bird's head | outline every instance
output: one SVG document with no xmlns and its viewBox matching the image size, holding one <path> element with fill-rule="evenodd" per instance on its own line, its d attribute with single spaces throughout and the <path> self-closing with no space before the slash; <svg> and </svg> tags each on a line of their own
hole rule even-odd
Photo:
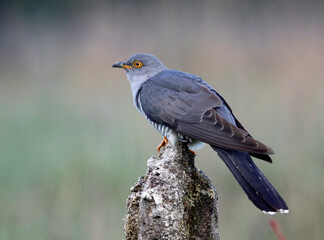
<svg viewBox="0 0 324 240">
<path fill-rule="evenodd" d="M 166 69 L 166 68 L 162 62 L 156 57 L 150 54 L 138 53 L 139 54 L 135 54 L 130 57 L 124 62 L 116 62 L 112 67 L 118 68 L 122 68 L 126 71 L 128 79 L 129 80 L 131 84 L 135 82 L 144 82 L 158 73 Z"/>
</svg>

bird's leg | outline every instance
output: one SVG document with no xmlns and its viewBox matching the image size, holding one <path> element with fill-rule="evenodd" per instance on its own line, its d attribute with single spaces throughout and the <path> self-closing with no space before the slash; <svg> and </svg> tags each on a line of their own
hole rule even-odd
<svg viewBox="0 0 324 240">
<path fill-rule="evenodd" d="M 157 147 L 158 152 L 160 152 L 160 149 L 168 143 L 168 141 L 166 137 L 164 137 L 162 141 Z"/>
<path fill-rule="evenodd" d="M 191 150 L 190 148 L 189 150 L 192 154 L 196 155 L 196 152 Z"/>
</svg>

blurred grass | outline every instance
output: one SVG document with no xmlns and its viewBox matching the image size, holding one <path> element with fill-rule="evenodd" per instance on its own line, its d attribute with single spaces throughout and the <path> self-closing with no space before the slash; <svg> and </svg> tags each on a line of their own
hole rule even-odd
<svg viewBox="0 0 324 240">
<path fill-rule="evenodd" d="M 275 216 L 289 239 L 321 239 L 324 233 L 324 188 L 323 184 L 324 100 L 324 26 L 320 8 L 313 6 L 287 7 L 278 8 L 274 5 L 255 8 L 206 2 L 202 4 L 176 4 L 164 3 L 141 4 L 139 8 L 132 4 L 97 5 L 75 12 L 66 23 L 62 19 L 43 22 L 39 20 L 28 21 L 18 12 L 12 11 L 7 14 L 1 26 L 0 95 L 0 239 L 121 239 L 123 235 L 123 222 L 125 203 L 130 188 L 139 177 L 145 173 L 147 159 L 152 155 L 157 155 L 155 148 L 161 138 L 138 113 L 133 106 L 131 94 L 125 74 L 110 67 L 116 60 L 123 60 L 135 52 L 149 52 L 157 55 L 169 67 L 200 75 L 220 92 L 227 100 L 240 120 L 253 136 L 275 148 L 277 152 L 272 165 L 257 161 L 258 165 L 286 200 L 291 210 L 290 214 Z M 258 211 L 249 201 L 224 165 L 210 148 L 206 148 L 198 154 L 196 163 L 213 181 L 220 195 L 220 231 L 223 239 L 275 239 L 268 224 L 270 217 Z"/>
</svg>

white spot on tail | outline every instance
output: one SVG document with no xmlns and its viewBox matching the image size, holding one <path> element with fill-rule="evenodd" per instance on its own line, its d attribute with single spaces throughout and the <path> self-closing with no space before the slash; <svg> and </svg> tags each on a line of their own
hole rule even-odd
<svg viewBox="0 0 324 240">
<path fill-rule="evenodd" d="M 272 211 L 266 212 L 268 211 L 263 211 L 263 213 L 267 214 L 272 215 L 276 214 L 276 212 L 270 212 Z"/>
<path fill-rule="evenodd" d="M 289 213 L 289 209 L 279 209 L 279 212 L 282 214 L 288 214 Z"/>
<path fill-rule="evenodd" d="M 278 212 L 282 214 L 286 214 L 289 213 L 289 209 L 280 209 L 276 212 L 271 212 L 273 211 L 266 212 L 268 211 L 263 211 L 263 213 L 267 214 L 272 215 L 276 214 Z"/>
</svg>

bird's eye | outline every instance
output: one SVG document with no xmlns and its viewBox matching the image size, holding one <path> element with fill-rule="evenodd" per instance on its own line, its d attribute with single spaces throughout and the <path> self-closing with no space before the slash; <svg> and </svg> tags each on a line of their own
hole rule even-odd
<svg viewBox="0 0 324 240">
<path fill-rule="evenodd" d="M 137 60 L 133 62 L 133 65 L 135 68 L 139 68 L 143 66 L 143 63 L 140 61 Z"/>
</svg>

